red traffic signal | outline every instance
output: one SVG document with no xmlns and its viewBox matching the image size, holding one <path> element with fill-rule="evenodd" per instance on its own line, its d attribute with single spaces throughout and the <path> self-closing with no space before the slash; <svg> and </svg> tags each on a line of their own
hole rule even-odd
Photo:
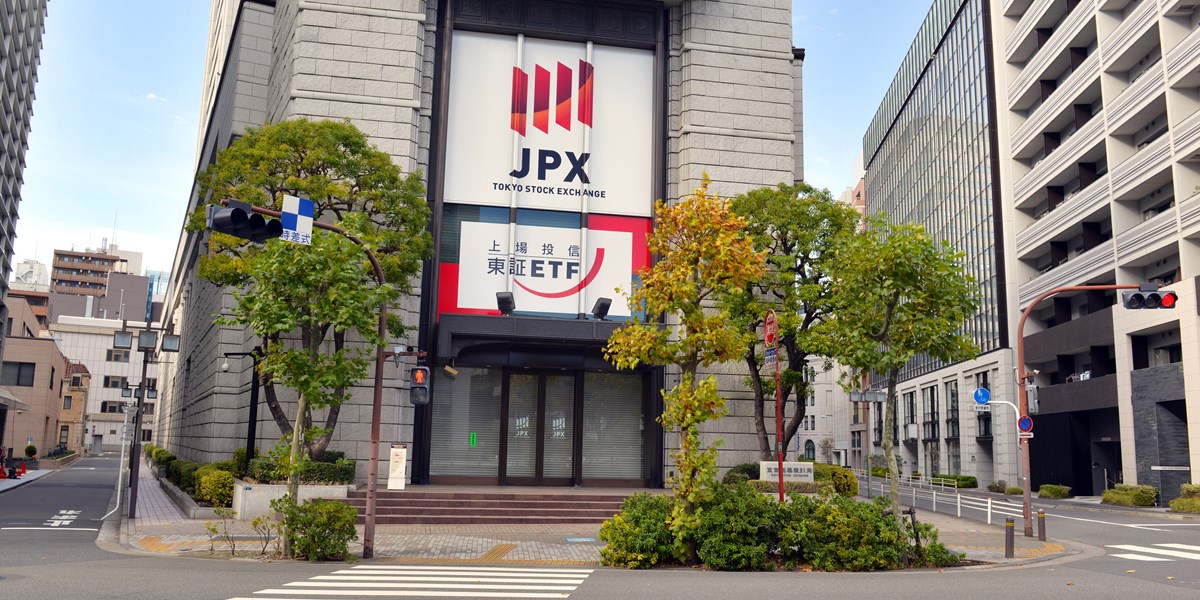
<svg viewBox="0 0 1200 600">
<path fill-rule="evenodd" d="M 429 383 L 430 371 L 428 367 L 421 366 L 419 367 L 414 367 L 410 369 L 410 402 L 415 406 L 428 404 L 430 401 L 430 392 Z"/>
<path fill-rule="evenodd" d="M 1122 294 L 1124 307 L 1128 309 L 1174 309 L 1178 300 L 1178 296 L 1174 291 L 1168 290 L 1145 291 L 1139 290 L 1137 291 L 1127 291 Z"/>
</svg>

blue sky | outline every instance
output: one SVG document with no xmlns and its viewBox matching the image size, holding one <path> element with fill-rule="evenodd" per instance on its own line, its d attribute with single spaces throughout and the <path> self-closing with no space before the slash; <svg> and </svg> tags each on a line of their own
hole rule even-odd
<svg viewBox="0 0 1200 600">
<path fill-rule="evenodd" d="M 46 24 L 13 262 L 32 257 L 48 265 L 55 248 L 98 248 L 104 238 L 124 249 L 144 252 L 144 268 L 165 270 L 171 267 L 195 168 L 200 96 L 210 8 L 209 0 L 123 0 L 116 4 L 94 0 L 52 0 Z M 793 0 L 794 45 L 807 49 L 804 73 L 806 180 L 839 194 L 851 181 L 854 160 L 861 148 L 862 136 L 929 7 L 929 0 Z"/>
</svg>

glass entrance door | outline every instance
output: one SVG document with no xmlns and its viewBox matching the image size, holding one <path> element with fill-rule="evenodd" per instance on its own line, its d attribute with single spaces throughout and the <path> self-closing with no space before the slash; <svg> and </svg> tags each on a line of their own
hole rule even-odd
<svg viewBox="0 0 1200 600">
<path fill-rule="evenodd" d="M 509 380 L 507 403 L 505 469 L 504 483 L 519 485 L 570 485 L 574 479 L 576 379 L 575 375 L 512 373 Z"/>
</svg>

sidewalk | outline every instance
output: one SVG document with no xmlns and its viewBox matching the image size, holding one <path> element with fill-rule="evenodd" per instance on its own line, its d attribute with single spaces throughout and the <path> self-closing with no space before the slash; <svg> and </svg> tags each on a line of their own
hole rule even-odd
<svg viewBox="0 0 1200 600">
<path fill-rule="evenodd" d="M 18 479 L 0 479 L 0 494 L 8 490 L 33 481 L 40 478 L 48 475 L 54 472 L 54 470 L 48 469 L 28 471 Z"/>
<path fill-rule="evenodd" d="M 374 542 L 375 558 L 389 562 L 407 562 L 459 564 L 597 566 L 600 560 L 599 551 L 604 545 L 598 538 L 599 526 L 591 525 L 378 525 Z M 185 518 L 161 489 L 148 468 L 142 468 L 139 483 L 138 517 L 133 520 L 122 518 L 119 543 L 128 550 L 141 553 L 181 556 L 229 555 L 228 544 L 221 538 L 226 526 L 235 542 L 239 555 L 259 555 L 263 544 L 249 523 L 244 521 L 194 520 Z M 939 530 L 939 539 L 951 549 L 965 554 L 969 561 L 996 566 L 1025 564 L 1079 553 L 1083 548 L 1072 543 L 1054 541 L 1040 542 L 1016 532 L 1014 559 L 1004 558 L 1004 528 L 926 511 L 917 511 L 918 521 L 932 523 Z M 361 556 L 363 530 L 359 525 L 359 541 L 351 545 L 352 552 Z M 206 531 L 206 523 L 214 524 L 220 533 L 213 539 Z"/>
</svg>

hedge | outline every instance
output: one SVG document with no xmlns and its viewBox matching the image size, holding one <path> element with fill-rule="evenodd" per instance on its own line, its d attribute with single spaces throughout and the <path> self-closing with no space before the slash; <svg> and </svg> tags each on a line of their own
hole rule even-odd
<svg viewBox="0 0 1200 600">
<path fill-rule="evenodd" d="M 1044 484 L 1039 487 L 1038 497 L 1049 499 L 1064 499 L 1073 497 L 1070 492 L 1071 487 L 1062 485 L 1050 484 Z"/>
<path fill-rule="evenodd" d="M 1126 506 L 1155 506 L 1158 492 L 1156 487 L 1145 485 L 1117 484 L 1116 488 L 1105 490 L 1102 496 L 1102 503 Z"/>
</svg>

